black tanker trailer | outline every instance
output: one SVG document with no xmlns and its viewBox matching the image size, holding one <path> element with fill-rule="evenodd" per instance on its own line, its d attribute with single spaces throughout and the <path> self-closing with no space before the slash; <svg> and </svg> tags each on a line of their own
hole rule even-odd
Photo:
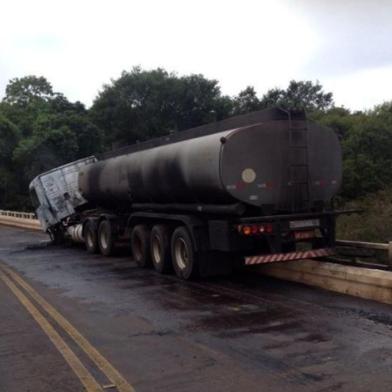
<svg viewBox="0 0 392 392">
<path fill-rule="evenodd" d="M 187 279 L 197 276 L 228 272 L 237 266 L 324 256 L 332 254 L 335 240 L 335 220 L 338 213 L 332 209 L 332 200 L 340 188 L 342 177 L 341 147 L 334 131 L 307 120 L 304 112 L 272 109 L 231 118 L 130 146 L 107 154 L 98 159 L 91 157 L 68 164 L 39 176 L 32 181 L 30 188 L 33 199 L 37 205 L 37 214 L 44 229 L 57 238 L 66 232 L 74 239 L 85 242 L 87 251 L 111 255 L 119 242 L 130 241 L 134 260 L 142 267 L 152 266 L 161 273 L 174 269 L 179 277 Z"/>
</svg>

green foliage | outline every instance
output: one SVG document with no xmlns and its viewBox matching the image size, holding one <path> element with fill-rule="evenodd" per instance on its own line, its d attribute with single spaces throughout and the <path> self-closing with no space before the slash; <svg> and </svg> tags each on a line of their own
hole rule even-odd
<svg viewBox="0 0 392 392">
<path fill-rule="evenodd" d="M 108 148 L 113 145 L 128 144 L 166 134 L 170 131 L 178 131 L 225 118 L 231 115 L 243 114 L 253 111 L 274 106 L 304 108 L 309 111 L 324 110 L 333 105 L 332 93 L 325 93 L 319 83 L 314 84 L 310 81 L 291 81 L 286 90 L 276 89 L 268 91 L 260 100 L 253 87 L 249 86 L 233 98 L 222 96 L 220 89 L 216 80 L 209 80 L 200 75 L 192 75 L 179 77 L 162 69 L 144 71 L 137 67 L 128 72 L 123 72 L 121 77 L 106 85 L 95 100 L 90 112 L 91 118 L 100 128 L 105 129 L 105 141 Z"/>
<path fill-rule="evenodd" d="M 51 85 L 44 77 L 28 76 L 11 80 L 6 89 L 6 94 L 0 105 L 0 208 L 25 208 L 29 206 L 27 191 L 29 181 L 36 175 L 64 163 L 108 149 L 115 145 L 131 143 L 166 134 L 171 131 L 178 131 L 235 115 L 276 106 L 287 108 L 304 108 L 312 119 L 334 129 L 341 140 L 344 159 L 344 179 L 340 200 L 346 203 L 360 197 L 362 202 L 368 198 L 373 202 L 371 194 L 378 191 L 382 198 L 384 188 L 392 187 L 392 103 L 386 103 L 366 112 L 351 112 L 347 109 L 334 106 L 332 94 L 324 91 L 320 84 L 309 81 L 291 81 L 286 89 L 271 89 L 259 98 L 254 88 L 250 85 L 234 97 L 222 96 L 217 80 L 208 80 L 201 75 L 179 76 L 161 69 L 145 71 L 137 66 L 104 86 L 89 111 L 79 102 L 71 102 L 62 94 L 54 91 Z M 391 199 L 385 198 L 384 210 L 389 211 L 386 206 Z"/>
<path fill-rule="evenodd" d="M 102 151 L 103 132 L 92 123 L 84 106 L 80 102 L 70 103 L 61 93 L 54 93 L 50 84 L 42 77 L 29 76 L 24 78 L 11 80 L 6 89 L 6 96 L 0 105 L 0 208 L 26 208 L 30 205 L 27 193 L 29 183 L 33 177 L 40 173 L 70 161 Z"/>
<path fill-rule="evenodd" d="M 55 94 L 50 83 L 43 77 L 30 76 L 20 78 L 11 79 L 6 88 L 6 95 L 3 101 L 8 104 L 13 105 L 17 105 L 23 107 L 27 106 L 35 101 L 41 101 L 46 102 L 50 100 Z"/>
<path fill-rule="evenodd" d="M 235 115 L 244 114 L 261 109 L 262 105 L 253 87 L 252 86 L 248 86 L 236 96 L 233 100 L 233 109 L 232 114 Z"/>
<path fill-rule="evenodd" d="M 21 137 L 19 129 L 10 121 L 0 113 L 0 164 L 4 166 L 10 166 L 12 161 L 12 155 L 15 148 Z"/>
<path fill-rule="evenodd" d="M 29 76 L 12 79 L 8 84 L 6 88 L 6 94 L 0 105 L 0 112 L 11 121 L 18 126 L 23 136 L 30 136 L 32 132 L 32 127 L 38 115 L 49 111 L 50 103 L 57 95 L 53 90 L 49 82 L 44 77 Z"/>
<path fill-rule="evenodd" d="M 354 115 L 352 121 L 351 127 L 346 131 L 342 141 L 344 161 L 344 186 L 342 195 L 347 198 L 352 198 L 365 195 L 369 193 L 378 191 L 392 184 L 392 104 L 384 104 L 367 113 L 366 115 Z"/>
<path fill-rule="evenodd" d="M 120 78 L 106 85 L 95 100 L 91 110 L 91 117 L 96 124 L 106 132 L 106 142 L 109 147 L 113 143 L 133 143 L 138 140 L 145 140 L 149 138 L 166 134 L 171 130 L 178 131 L 223 118 L 229 115 L 231 108 L 229 100 L 221 95 L 217 81 L 205 79 L 202 75 L 194 75 L 178 77 L 161 69 L 149 71 L 142 71 L 138 66 L 129 72 L 123 72 Z"/>
<path fill-rule="evenodd" d="M 29 203 L 26 197 L 26 189 L 22 189 L 19 182 L 16 181 L 17 175 L 20 171 L 19 170 L 15 171 L 0 164 L 0 205 L 1 209 L 13 209 L 17 210 L 20 208 L 29 208 Z"/>
<path fill-rule="evenodd" d="M 325 93 L 322 86 L 318 82 L 314 83 L 310 81 L 296 81 L 292 80 L 286 90 L 276 89 L 269 90 L 262 98 L 259 105 L 263 108 L 278 106 L 285 108 L 291 108 L 304 109 L 309 112 L 318 111 L 323 111 L 332 107 L 333 105 L 333 96 L 331 92 Z"/>
<path fill-rule="evenodd" d="M 30 179 L 37 174 L 57 166 L 100 151 L 101 147 L 102 132 L 85 117 L 78 114 L 71 113 L 69 114 L 52 114 L 39 116 L 35 122 L 33 132 L 31 136 L 22 140 L 14 151 L 14 160 L 17 165 L 26 167 L 26 175 Z"/>
<path fill-rule="evenodd" d="M 19 182 L 15 181 L 16 173 L 19 171 L 14 169 L 13 161 L 12 160 L 13 152 L 19 141 L 21 136 L 18 128 L 0 113 L 0 206 L 9 206 L 18 205 L 15 202 L 15 196 L 20 194 Z"/>
<path fill-rule="evenodd" d="M 360 198 L 355 199 L 347 202 L 341 208 L 364 210 L 362 214 L 343 215 L 338 218 L 337 234 L 338 238 L 342 239 L 363 241 L 376 242 L 388 242 L 392 240 L 392 227 L 391 223 L 392 215 L 392 186 L 385 189 Z"/>
<path fill-rule="evenodd" d="M 340 139 L 344 139 L 352 128 L 356 122 L 362 121 L 359 115 L 354 115 L 348 110 L 344 108 L 340 107 L 334 107 L 326 111 L 316 111 L 310 114 L 310 118 L 315 121 L 326 126 L 330 127 L 335 130 Z"/>
<path fill-rule="evenodd" d="M 292 80 L 286 89 L 275 88 L 268 91 L 259 99 L 253 87 L 249 86 L 233 98 L 233 106 L 232 115 L 243 114 L 253 111 L 275 107 L 279 107 L 287 109 L 304 109 L 309 113 L 322 113 L 333 107 L 333 98 L 332 93 L 325 93 L 322 87 L 318 82 L 314 83 L 310 81 L 296 81 Z"/>
</svg>

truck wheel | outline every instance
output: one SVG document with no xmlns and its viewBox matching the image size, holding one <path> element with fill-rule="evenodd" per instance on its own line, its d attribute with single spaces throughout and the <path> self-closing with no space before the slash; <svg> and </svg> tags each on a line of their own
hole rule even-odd
<svg viewBox="0 0 392 392">
<path fill-rule="evenodd" d="M 131 236 L 131 246 L 134 260 L 135 260 L 138 266 L 143 268 L 147 268 L 151 266 L 150 247 L 150 231 L 146 225 L 137 225 L 132 229 Z"/>
<path fill-rule="evenodd" d="M 100 251 L 102 255 L 107 256 L 109 256 L 113 254 L 115 250 L 115 241 L 113 232 L 113 228 L 111 222 L 108 220 L 104 220 L 100 222 L 98 230 L 98 246 Z"/>
<path fill-rule="evenodd" d="M 64 243 L 65 239 L 64 232 L 62 228 L 63 227 L 58 226 L 48 230 L 48 231 L 50 238 L 53 244 L 58 245 Z"/>
<path fill-rule="evenodd" d="M 198 258 L 200 257 L 194 250 L 193 242 L 185 226 L 179 226 L 174 232 L 172 236 L 171 243 L 171 250 L 173 266 L 177 276 L 184 280 L 196 279 L 199 275 L 199 262 Z"/>
<path fill-rule="evenodd" d="M 86 249 L 88 253 L 95 254 L 93 253 L 98 253 L 99 249 L 98 247 L 97 234 L 95 226 L 92 222 L 88 221 L 86 224 L 84 231 L 84 236 Z"/>
<path fill-rule="evenodd" d="M 150 242 L 150 250 L 152 262 L 155 270 L 160 273 L 168 273 L 172 268 L 171 256 L 170 249 L 170 241 L 169 228 L 165 225 L 154 225 L 151 231 Z"/>
</svg>

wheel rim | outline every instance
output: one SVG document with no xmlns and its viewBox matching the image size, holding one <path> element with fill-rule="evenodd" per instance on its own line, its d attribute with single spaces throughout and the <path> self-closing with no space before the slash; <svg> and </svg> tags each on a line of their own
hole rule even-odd
<svg viewBox="0 0 392 392">
<path fill-rule="evenodd" d="M 160 264 L 162 262 L 161 255 L 161 245 L 159 237 L 155 234 L 152 239 L 152 253 L 153 259 L 156 264 Z"/>
<path fill-rule="evenodd" d="M 102 229 L 100 238 L 101 240 L 101 246 L 103 249 L 107 249 L 108 245 L 108 234 L 104 229 L 103 231 Z"/>
<path fill-rule="evenodd" d="M 87 234 L 87 242 L 89 247 L 92 248 L 94 247 L 94 245 L 91 231 L 89 230 Z"/>
<path fill-rule="evenodd" d="M 136 260 L 141 260 L 142 258 L 142 242 L 139 236 L 135 236 L 133 240 L 132 247 L 133 255 Z"/>
<path fill-rule="evenodd" d="M 183 238 L 177 238 L 175 244 L 175 256 L 176 262 L 178 266 L 181 270 L 184 270 L 189 264 L 189 254 L 187 246 Z"/>
</svg>

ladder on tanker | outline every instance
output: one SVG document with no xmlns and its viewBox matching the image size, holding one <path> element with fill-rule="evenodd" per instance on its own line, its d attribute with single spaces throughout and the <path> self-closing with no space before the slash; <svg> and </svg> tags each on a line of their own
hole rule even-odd
<svg viewBox="0 0 392 392">
<path fill-rule="evenodd" d="M 311 206 L 310 191 L 309 155 L 308 146 L 308 131 L 307 120 L 297 120 L 292 118 L 291 112 L 288 113 L 289 118 L 288 163 L 288 185 L 290 190 L 290 207 L 292 211 L 309 211 Z"/>
</svg>

